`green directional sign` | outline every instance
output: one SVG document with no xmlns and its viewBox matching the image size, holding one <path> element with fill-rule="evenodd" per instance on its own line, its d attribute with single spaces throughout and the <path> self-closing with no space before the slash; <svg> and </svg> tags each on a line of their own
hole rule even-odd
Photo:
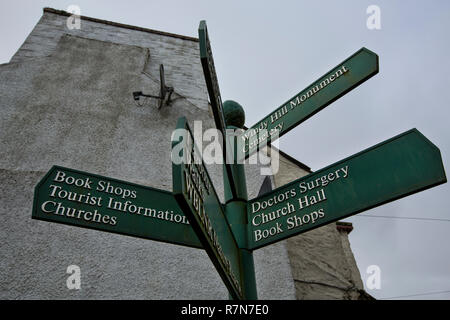
<svg viewBox="0 0 450 320">
<path fill-rule="evenodd" d="M 204 72 L 205 80 L 207 87 L 215 122 L 217 128 L 225 137 L 226 129 L 226 124 L 224 116 L 223 109 L 222 101 L 218 82 L 210 43 L 207 28 L 205 21 L 201 21 L 198 32 L 199 32 L 200 56 L 201 61 Z"/>
<path fill-rule="evenodd" d="M 33 207 L 32 218 L 47 221 L 71 225 L 164 242 L 198 248 L 202 248 L 201 244 L 185 216 L 175 200 L 174 196 L 169 192 L 75 170 L 58 166 L 54 166 L 36 186 Z"/>
<path fill-rule="evenodd" d="M 416 128 L 406 132 L 311 174 L 301 178 L 262 196 L 248 202 L 247 206 L 248 214 L 248 241 L 250 249 L 257 249 L 267 245 L 290 237 L 403 197 L 446 182 L 446 177 L 439 149 L 426 138 Z"/>
<path fill-rule="evenodd" d="M 173 180 L 173 192 L 177 201 L 189 220 L 193 228 L 232 296 L 236 299 L 243 299 L 243 290 L 239 249 L 216 192 L 193 138 L 185 117 L 178 121 L 176 134 L 173 135 L 172 146 Z"/>
<path fill-rule="evenodd" d="M 222 143 L 224 164 L 227 175 L 230 181 L 230 189 L 234 198 L 236 198 L 237 194 L 235 183 L 237 179 L 228 164 L 233 160 L 233 156 L 226 153 L 229 148 L 226 132 L 226 123 L 223 110 L 223 106 L 216 72 L 210 43 L 207 28 L 206 21 L 202 20 L 200 23 L 198 33 L 199 31 L 199 35 L 200 57 L 211 105 L 216 127 L 222 133 Z"/>
<path fill-rule="evenodd" d="M 338 65 L 330 71 L 315 81 L 305 89 L 284 103 L 273 112 L 250 128 L 242 136 L 239 159 L 246 158 L 259 149 L 280 137 L 307 119 L 373 76 L 379 72 L 378 57 L 375 53 L 365 48 L 362 48 L 350 57 Z"/>
</svg>

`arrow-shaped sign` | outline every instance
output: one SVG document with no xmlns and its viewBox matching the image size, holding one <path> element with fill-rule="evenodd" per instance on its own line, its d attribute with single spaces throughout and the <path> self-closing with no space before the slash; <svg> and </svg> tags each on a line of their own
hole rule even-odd
<svg viewBox="0 0 450 320">
<path fill-rule="evenodd" d="M 176 199 L 189 221 L 233 298 L 238 299 L 243 299 L 241 264 L 239 249 L 216 192 L 193 138 L 192 133 L 185 118 L 180 118 L 177 125 L 177 134 L 172 136 L 173 190 Z M 173 156 L 179 156 L 179 161 L 175 160 Z"/>
<path fill-rule="evenodd" d="M 250 128 L 241 136 L 239 155 L 239 159 L 246 158 L 259 149 L 280 137 L 330 104 L 379 72 L 378 56 L 374 53 L 366 48 L 362 48 L 346 60 L 341 63 L 278 108 L 273 112 Z"/>
<path fill-rule="evenodd" d="M 54 166 L 36 186 L 35 191 L 32 218 L 47 221 L 71 225 L 164 242 L 198 248 L 203 248 L 183 212 L 178 205 L 173 195 L 169 192 L 75 170 L 58 166 Z"/>
<path fill-rule="evenodd" d="M 406 132 L 345 159 L 318 171 L 301 178 L 262 196 L 248 202 L 247 206 L 248 214 L 248 225 L 249 249 L 257 249 L 270 244 L 347 217 L 386 203 L 446 182 L 446 177 L 439 149 L 415 129 Z"/>
</svg>

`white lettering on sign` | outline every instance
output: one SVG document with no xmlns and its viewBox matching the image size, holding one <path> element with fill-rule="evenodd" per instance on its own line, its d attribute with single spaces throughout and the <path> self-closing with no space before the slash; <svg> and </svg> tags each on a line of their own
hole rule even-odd
<svg viewBox="0 0 450 320">
<path fill-rule="evenodd" d="M 146 207 L 138 205 L 136 201 L 140 201 L 137 190 L 130 188 L 118 183 L 104 179 L 94 182 L 94 179 L 90 177 L 76 177 L 62 170 L 57 170 L 53 180 L 54 184 L 50 184 L 48 191 L 48 199 L 40 204 L 40 208 L 43 213 L 56 215 L 88 222 L 116 226 L 119 222 L 119 218 L 110 214 L 104 214 L 104 208 L 111 210 L 163 220 L 169 222 L 185 224 L 189 224 L 185 216 L 170 210 L 164 210 Z M 80 204 L 88 206 L 80 208 Z M 105 196 L 99 196 L 99 194 L 105 194 Z"/>
<path fill-rule="evenodd" d="M 292 110 L 297 108 L 309 99 L 327 87 L 333 82 L 349 71 L 349 68 L 343 65 L 335 72 L 334 72 L 323 80 L 315 84 L 290 100 L 286 104 L 275 111 L 262 121 L 242 134 L 243 144 L 244 145 L 243 150 L 244 153 L 251 152 L 270 137 L 276 134 L 279 136 L 284 127 L 284 123 L 281 120 Z M 268 131 L 269 123 L 272 125 L 277 122 L 279 122 Z"/>
<path fill-rule="evenodd" d="M 313 190 L 314 189 L 321 186 L 324 187 L 328 185 L 331 182 L 338 179 L 342 178 L 346 178 L 348 175 L 348 166 L 347 166 L 334 171 L 336 172 L 331 172 L 316 179 L 312 181 L 299 183 L 300 191 L 302 193 Z"/>
<path fill-rule="evenodd" d="M 250 202 L 249 214 L 251 217 L 251 225 L 255 228 L 252 235 L 255 242 L 263 240 L 280 234 L 286 231 L 310 224 L 314 224 L 325 217 L 326 211 L 322 208 L 311 210 L 310 207 L 327 201 L 326 188 L 335 181 L 344 179 L 349 176 L 349 165 L 330 171 L 313 180 L 302 181 L 296 186 L 290 189 L 282 191 L 266 199 Z"/>
<path fill-rule="evenodd" d="M 213 188 L 211 184 L 206 170 L 203 165 L 202 161 L 194 142 L 190 134 L 188 134 L 183 152 L 185 159 L 185 168 L 183 171 L 184 188 L 183 192 L 193 208 L 194 213 L 199 219 L 203 228 L 206 232 L 206 235 L 217 253 L 217 255 L 234 285 L 242 297 L 242 289 L 239 281 L 232 269 L 230 261 L 226 256 L 219 241 L 218 235 L 213 227 L 210 219 L 205 210 L 204 203 L 206 196 L 211 194 Z"/>
</svg>

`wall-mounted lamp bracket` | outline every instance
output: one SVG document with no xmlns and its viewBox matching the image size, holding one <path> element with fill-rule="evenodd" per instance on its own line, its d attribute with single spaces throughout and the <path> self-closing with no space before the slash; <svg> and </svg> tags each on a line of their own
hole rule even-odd
<svg viewBox="0 0 450 320">
<path fill-rule="evenodd" d="M 160 68 L 160 92 L 159 96 L 152 95 L 148 94 L 145 94 L 141 91 L 139 91 L 133 92 L 133 96 L 134 100 L 138 106 L 143 106 L 139 104 L 140 97 L 152 98 L 159 99 L 158 108 L 159 109 L 161 108 L 163 104 L 168 106 L 171 102 L 171 96 L 174 91 L 174 87 L 169 87 L 165 85 L 164 68 L 164 67 L 161 63 Z"/>
</svg>

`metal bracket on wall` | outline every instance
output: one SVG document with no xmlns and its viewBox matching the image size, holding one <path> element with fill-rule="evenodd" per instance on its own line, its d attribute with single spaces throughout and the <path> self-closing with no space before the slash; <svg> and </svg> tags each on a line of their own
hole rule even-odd
<svg viewBox="0 0 450 320">
<path fill-rule="evenodd" d="M 141 95 L 142 97 L 159 99 L 158 108 L 159 110 L 164 105 L 169 105 L 171 101 L 171 96 L 174 91 L 174 87 L 169 87 L 165 85 L 164 67 L 162 63 L 160 66 L 160 92 L 159 96 L 145 94 L 141 91 L 139 91 L 133 92 L 133 96 L 134 100 L 138 106 L 142 106 L 144 104 L 139 104 L 140 99 Z"/>
</svg>

